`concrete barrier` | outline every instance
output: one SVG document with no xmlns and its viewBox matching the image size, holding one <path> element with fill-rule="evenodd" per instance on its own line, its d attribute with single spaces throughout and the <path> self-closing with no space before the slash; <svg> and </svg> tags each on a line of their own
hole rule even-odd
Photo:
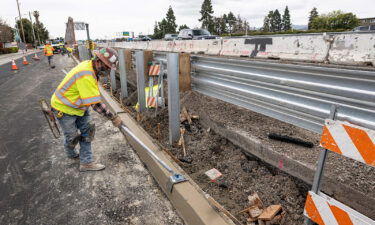
<svg viewBox="0 0 375 225">
<path fill-rule="evenodd" d="M 115 43 L 111 42 L 97 45 L 103 47 L 116 47 L 133 49 L 146 50 L 169 52 L 183 52 L 197 54 L 246 57 L 259 58 L 267 58 L 296 61 L 325 62 L 348 65 L 366 65 L 371 64 L 375 67 L 375 33 L 361 33 L 345 32 L 347 33 L 311 34 L 287 35 L 272 35 L 254 36 L 243 38 L 238 38 L 218 40 L 184 40 L 166 41 L 158 40 L 147 42 L 121 42 Z"/>
<path fill-rule="evenodd" d="M 173 52 L 182 52 L 191 53 L 193 50 L 193 41 L 191 40 L 178 40 L 174 41 L 174 43 Z"/>
<path fill-rule="evenodd" d="M 156 41 L 151 41 L 148 43 L 147 50 L 156 51 L 163 51 L 163 45 L 165 41 L 159 40 L 154 40 Z"/>
<path fill-rule="evenodd" d="M 341 34 L 336 34 L 330 50 L 328 59 L 330 63 L 342 64 L 353 65 L 365 65 L 372 64 L 372 66 L 375 66 L 375 33 L 353 33 L 351 34 L 345 33 Z"/>
<path fill-rule="evenodd" d="M 133 42 L 134 44 L 134 49 L 143 50 L 147 50 L 148 45 L 148 41 L 136 41 L 138 42 Z"/>
<path fill-rule="evenodd" d="M 329 37 L 327 38 L 323 35 L 298 35 L 294 36 L 285 36 L 265 37 L 267 36 L 249 38 L 245 40 L 245 45 L 250 45 L 252 49 L 250 57 L 255 58 L 269 58 L 286 60 L 301 61 L 324 62 L 328 54 L 330 44 Z"/>
<path fill-rule="evenodd" d="M 208 41 L 208 46 L 206 51 L 205 54 L 210 55 L 220 55 L 220 53 L 222 49 L 222 44 L 223 40 L 222 40 L 216 39 L 218 40 L 206 40 L 207 43 Z"/>
<path fill-rule="evenodd" d="M 249 45 L 245 45 L 245 38 L 238 38 L 234 39 L 224 39 L 222 45 L 222 49 L 220 53 L 220 55 L 225 56 L 250 56 L 253 47 Z"/>
</svg>

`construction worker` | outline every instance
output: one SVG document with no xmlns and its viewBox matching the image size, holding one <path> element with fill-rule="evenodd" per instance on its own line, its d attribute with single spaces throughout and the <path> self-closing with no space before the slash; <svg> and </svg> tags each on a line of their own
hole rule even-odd
<svg viewBox="0 0 375 225">
<path fill-rule="evenodd" d="M 51 99 L 52 110 L 58 120 L 61 127 L 64 133 L 64 148 L 68 158 L 80 158 L 80 171 L 93 171 L 102 170 L 106 167 L 99 163 L 93 161 L 91 142 L 95 133 L 95 126 L 89 122 L 89 107 L 91 106 L 94 110 L 110 119 L 115 127 L 119 127 L 122 123 L 121 118 L 117 115 L 112 114 L 101 101 L 98 83 L 99 74 L 114 67 L 118 60 L 117 53 L 111 48 L 104 48 L 99 51 L 94 51 L 94 58 L 91 60 L 87 60 L 80 63 L 69 72 L 57 88 Z M 79 142 L 80 146 L 79 154 L 75 150 L 75 145 Z"/>
<path fill-rule="evenodd" d="M 53 52 L 55 49 L 51 46 L 50 42 L 48 42 L 45 44 L 44 51 L 45 56 L 47 56 L 49 65 L 52 68 L 54 68 L 54 66 L 51 66 L 53 56 Z"/>
</svg>

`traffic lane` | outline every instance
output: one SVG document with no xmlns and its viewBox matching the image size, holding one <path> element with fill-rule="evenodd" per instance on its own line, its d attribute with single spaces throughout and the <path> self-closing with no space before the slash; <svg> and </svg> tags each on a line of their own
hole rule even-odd
<svg viewBox="0 0 375 225">
<path fill-rule="evenodd" d="M 182 222 L 139 159 L 126 143 L 120 131 L 112 126 L 111 122 L 92 111 L 92 121 L 97 124 L 96 135 L 93 145 L 95 159 L 105 164 L 107 168 L 103 171 L 82 173 L 78 172 L 79 160 L 67 160 L 63 148 L 63 138 L 54 139 L 38 104 L 40 98 L 49 98 L 64 76 L 61 69 L 69 70 L 75 65 L 65 56 L 56 56 L 56 69 L 48 69 L 46 59 L 34 67 L 17 75 L 17 79 L 8 81 L 4 89 L 0 89 L 0 101 L 6 110 L 0 109 L 0 118 L 4 118 L 4 124 L 0 128 L 0 224 L 132 224 L 182 224 Z"/>
<path fill-rule="evenodd" d="M 46 58 L 42 52 L 37 53 L 37 54 L 41 60 L 33 60 L 32 57 L 34 57 L 35 53 L 27 55 L 26 58 L 29 63 L 29 65 L 24 65 L 23 62 L 23 57 L 19 58 L 20 59 L 15 60 L 18 70 L 13 70 L 11 69 L 12 63 L 12 61 L 8 61 L 10 62 L 0 65 L 0 86 L 8 81 L 9 79 L 14 78 L 14 76 L 22 72 L 26 72 L 31 68 L 29 67 L 34 67 L 39 63 L 45 58 Z"/>
</svg>

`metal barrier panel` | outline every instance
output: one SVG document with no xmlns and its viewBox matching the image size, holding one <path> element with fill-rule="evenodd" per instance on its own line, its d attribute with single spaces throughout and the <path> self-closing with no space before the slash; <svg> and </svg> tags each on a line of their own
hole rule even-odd
<svg viewBox="0 0 375 225">
<path fill-rule="evenodd" d="M 375 129 L 375 72 L 374 72 L 296 65 L 275 63 L 261 62 L 246 60 L 193 56 L 192 61 L 192 80 L 193 90 L 254 111 L 321 134 L 324 123 L 330 112 L 331 104 L 340 105 L 337 111 L 337 119 L 347 121 L 371 129 Z"/>
</svg>

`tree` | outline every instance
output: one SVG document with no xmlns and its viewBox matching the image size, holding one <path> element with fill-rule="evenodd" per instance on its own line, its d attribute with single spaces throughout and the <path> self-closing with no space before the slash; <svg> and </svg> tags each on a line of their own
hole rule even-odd
<svg viewBox="0 0 375 225">
<path fill-rule="evenodd" d="M 269 16 L 265 16 L 262 30 L 265 32 L 269 32 L 270 30 L 270 18 Z"/>
<path fill-rule="evenodd" d="M 12 42 L 14 40 L 14 36 L 12 28 L 3 20 L 0 17 L 0 44 L 1 42 L 5 43 L 8 42 Z"/>
<path fill-rule="evenodd" d="M 276 27 L 274 15 L 274 11 L 269 11 L 268 15 L 267 18 L 268 16 L 269 30 L 270 32 L 274 32 L 276 31 Z"/>
<path fill-rule="evenodd" d="M 283 31 L 287 31 L 291 30 L 291 23 L 289 10 L 287 5 L 286 7 L 282 18 L 282 29 Z"/>
<path fill-rule="evenodd" d="M 179 26 L 179 31 L 181 31 L 183 29 L 189 29 L 189 27 L 185 24 Z"/>
<path fill-rule="evenodd" d="M 174 12 L 171 6 L 170 5 L 166 15 L 166 25 L 165 32 L 168 33 L 176 33 L 177 26 L 176 22 L 176 18 L 174 14 Z"/>
<path fill-rule="evenodd" d="M 312 30 L 311 24 L 312 26 L 312 21 L 319 16 L 317 10 L 317 9 L 315 6 L 310 12 L 308 26 L 309 31 L 311 28 Z"/>
<path fill-rule="evenodd" d="M 326 29 L 331 30 L 344 29 L 349 30 L 359 25 L 359 21 L 357 17 L 352 13 L 345 13 L 341 11 L 333 11 L 333 12 L 326 14 L 324 14 L 313 19 L 311 23 L 311 29 Z"/>
<path fill-rule="evenodd" d="M 233 33 L 237 21 L 236 18 L 232 12 L 229 12 L 227 16 L 227 22 L 229 26 L 230 32 L 231 33 Z"/>
<path fill-rule="evenodd" d="M 29 19 L 23 18 L 22 17 L 22 22 L 23 28 L 25 35 L 25 42 L 28 43 L 33 43 L 34 39 L 33 38 L 32 28 L 32 24 Z M 16 22 L 16 26 L 18 29 L 19 31 L 21 28 L 21 20 L 17 20 Z"/>
<path fill-rule="evenodd" d="M 202 22 L 202 28 L 204 28 L 212 32 L 214 31 L 213 14 L 214 13 L 212 5 L 211 0 L 204 0 L 202 4 L 200 12 L 201 16 L 202 17 L 198 20 L 201 22 Z"/>
<path fill-rule="evenodd" d="M 38 11 L 34 11 L 33 14 L 33 15 L 35 18 L 34 29 L 36 34 L 36 38 L 40 39 L 40 41 L 45 42 L 45 40 L 49 39 L 49 34 L 48 30 L 44 27 L 43 23 L 41 23 L 39 19 L 40 15 Z"/>
<path fill-rule="evenodd" d="M 276 32 L 274 31 L 278 32 L 281 31 L 282 25 L 281 15 L 278 10 L 279 9 L 276 9 L 273 14 L 273 18 L 272 22 L 271 27 L 273 27 L 273 31 Z"/>
</svg>

